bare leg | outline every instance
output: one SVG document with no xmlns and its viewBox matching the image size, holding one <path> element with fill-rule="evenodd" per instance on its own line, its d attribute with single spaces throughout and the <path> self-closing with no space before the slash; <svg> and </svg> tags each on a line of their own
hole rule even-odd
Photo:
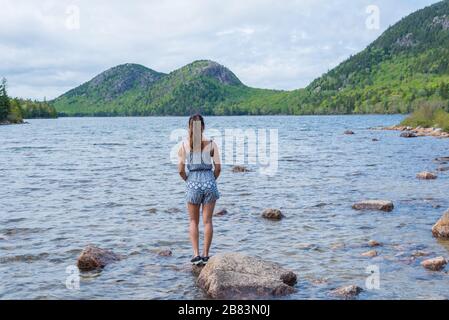
<svg viewBox="0 0 449 320">
<path fill-rule="evenodd" d="M 203 251 L 203 257 L 208 257 L 209 255 L 209 251 L 211 246 L 213 235 L 213 227 L 212 218 L 216 202 L 214 201 L 215 202 L 208 203 L 203 205 L 203 213 L 204 233 L 205 235 Z"/>
<path fill-rule="evenodd" d="M 188 208 L 190 220 L 189 233 L 191 242 L 194 252 L 194 257 L 199 256 L 199 231 L 198 227 L 199 223 L 199 217 L 200 205 L 196 205 L 188 203 Z"/>
</svg>

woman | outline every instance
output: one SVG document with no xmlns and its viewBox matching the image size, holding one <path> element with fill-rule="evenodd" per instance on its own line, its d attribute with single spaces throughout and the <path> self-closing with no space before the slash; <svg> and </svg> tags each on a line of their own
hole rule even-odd
<svg viewBox="0 0 449 320">
<path fill-rule="evenodd" d="M 220 198 L 216 182 L 220 174 L 221 170 L 220 158 L 218 148 L 215 142 L 206 139 L 203 134 L 205 127 L 204 119 L 199 113 L 190 117 L 189 122 L 189 135 L 187 140 L 182 143 L 178 153 L 179 159 L 178 170 L 181 177 L 186 183 L 186 198 L 190 221 L 189 232 L 194 254 L 191 263 L 195 265 L 206 264 L 209 259 L 209 252 L 212 241 L 213 233 L 213 229 L 212 218 L 216 202 Z M 201 206 L 204 228 L 204 244 L 202 254 L 199 253 L 199 218 Z M 184 170 L 187 164 L 188 173 Z"/>
</svg>

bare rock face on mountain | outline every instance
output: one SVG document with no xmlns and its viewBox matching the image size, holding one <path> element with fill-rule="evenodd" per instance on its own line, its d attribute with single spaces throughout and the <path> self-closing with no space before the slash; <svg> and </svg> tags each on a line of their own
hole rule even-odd
<svg viewBox="0 0 449 320">
<path fill-rule="evenodd" d="M 90 271 L 104 268 L 106 265 L 120 260 L 120 257 L 111 251 L 106 250 L 93 246 L 89 245 L 83 250 L 78 258 L 77 263 L 78 268 L 82 271 Z"/>
<path fill-rule="evenodd" d="M 201 73 L 202 75 L 213 78 L 219 81 L 220 83 L 228 85 L 238 85 L 242 84 L 240 80 L 235 76 L 235 74 L 225 67 L 215 62 L 211 61 L 204 61 L 204 68 Z"/>
<path fill-rule="evenodd" d="M 283 268 L 275 263 L 265 261 L 258 258 L 248 256 L 238 253 L 225 253 L 212 257 L 207 264 L 202 270 L 197 281 L 198 286 L 204 290 L 211 297 L 217 299 L 247 299 L 260 297 L 281 296 L 293 293 L 296 290 L 292 287 L 296 284 L 297 278 L 296 274 L 289 270 Z"/>
</svg>

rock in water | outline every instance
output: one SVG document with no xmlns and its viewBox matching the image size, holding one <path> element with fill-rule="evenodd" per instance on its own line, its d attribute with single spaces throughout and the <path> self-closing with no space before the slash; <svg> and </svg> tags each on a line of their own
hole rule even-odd
<svg viewBox="0 0 449 320">
<path fill-rule="evenodd" d="M 432 233 L 434 237 L 439 238 L 449 238 L 449 211 L 448 209 L 432 228 Z"/>
<path fill-rule="evenodd" d="M 382 243 L 379 242 L 374 240 L 370 240 L 368 243 L 368 246 L 371 247 L 377 247 L 382 246 Z"/>
<path fill-rule="evenodd" d="M 363 289 L 359 287 L 354 285 L 350 285 L 350 286 L 341 287 L 336 289 L 332 291 L 331 292 L 332 295 L 340 297 L 346 299 L 352 299 L 359 295 L 363 290 Z"/>
<path fill-rule="evenodd" d="M 226 209 L 222 209 L 214 213 L 214 216 L 219 216 L 217 217 L 222 216 L 229 214 L 228 213 L 228 211 Z"/>
<path fill-rule="evenodd" d="M 165 257 L 171 257 L 173 253 L 172 252 L 170 249 L 163 249 L 165 250 L 161 250 L 158 252 L 158 256 Z"/>
<path fill-rule="evenodd" d="M 400 137 L 407 138 L 416 138 L 417 136 L 415 132 L 409 131 L 405 131 L 401 133 Z"/>
<path fill-rule="evenodd" d="M 443 257 L 436 257 L 438 258 L 430 259 L 426 260 L 421 263 L 422 266 L 427 269 L 433 271 L 439 271 L 443 269 L 447 264 L 447 260 Z"/>
<path fill-rule="evenodd" d="M 200 274 L 197 281 L 198 286 L 204 290 L 211 297 L 217 299 L 246 299 L 259 297 L 280 296 L 290 294 L 296 290 L 292 287 L 296 284 L 297 278 L 296 274 L 289 270 L 283 268 L 275 263 L 264 261 L 258 258 L 248 256 L 238 253 L 227 253 L 217 255 L 211 258 Z"/>
<path fill-rule="evenodd" d="M 378 254 L 379 253 L 375 250 L 372 250 L 365 252 L 361 254 L 364 257 L 376 257 Z"/>
<path fill-rule="evenodd" d="M 265 209 L 262 214 L 262 217 L 269 220 L 280 220 L 285 217 L 279 209 L 273 209 L 269 208 L 271 209 Z"/>
<path fill-rule="evenodd" d="M 103 268 L 108 264 L 120 260 L 120 257 L 111 251 L 106 250 L 93 246 L 87 246 L 81 253 L 77 260 L 77 264 L 78 268 L 82 271 L 90 271 Z"/>
<path fill-rule="evenodd" d="M 387 212 L 391 212 L 394 208 L 394 206 L 393 202 L 385 200 L 365 200 L 367 201 L 362 201 L 355 204 L 351 207 L 355 210 L 378 210 Z"/>
<path fill-rule="evenodd" d="M 354 132 L 350 130 L 346 130 L 344 133 L 344 134 L 349 135 L 354 135 L 355 133 Z"/>
<path fill-rule="evenodd" d="M 232 172 L 235 173 L 239 173 L 250 172 L 250 170 L 243 166 L 235 166 L 232 168 Z"/>
<path fill-rule="evenodd" d="M 418 173 L 416 177 L 419 179 L 426 180 L 432 180 L 437 179 L 437 176 L 434 174 L 430 172 L 420 172 L 422 173 Z"/>
</svg>

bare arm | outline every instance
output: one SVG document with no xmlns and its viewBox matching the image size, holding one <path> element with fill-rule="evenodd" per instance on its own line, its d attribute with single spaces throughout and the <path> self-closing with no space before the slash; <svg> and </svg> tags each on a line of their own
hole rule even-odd
<svg viewBox="0 0 449 320">
<path fill-rule="evenodd" d="M 212 159 L 214 164 L 214 176 L 216 180 L 218 179 L 221 173 L 221 161 L 219 152 L 218 147 L 214 141 L 212 144 L 213 151 L 213 155 Z"/>
<path fill-rule="evenodd" d="M 178 172 L 182 179 L 185 181 L 187 180 L 187 175 L 185 169 L 185 156 L 186 158 L 184 146 L 182 144 L 178 152 Z"/>
</svg>

